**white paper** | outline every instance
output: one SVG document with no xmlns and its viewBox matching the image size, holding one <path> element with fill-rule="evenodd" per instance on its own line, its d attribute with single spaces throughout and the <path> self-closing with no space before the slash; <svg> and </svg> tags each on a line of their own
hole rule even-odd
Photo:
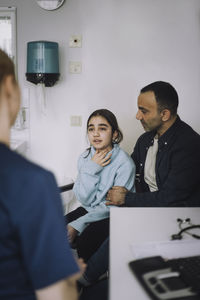
<svg viewBox="0 0 200 300">
<path fill-rule="evenodd" d="M 133 256 L 133 259 L 138 259 L 146 257 L 155 256 L 159 255 L 166 259 L 170 259 L 175 258 L 191 256 L 200 255 L 200 241 L 198 240 L 194 240 L 190 239 L 192 240 L 180 241 L 166 241 L 158 242 L 158 241 L 142 243 L 138 244 L 132 244 L 130 245 L 131 249 L 131 252 Z"/>
</svg>

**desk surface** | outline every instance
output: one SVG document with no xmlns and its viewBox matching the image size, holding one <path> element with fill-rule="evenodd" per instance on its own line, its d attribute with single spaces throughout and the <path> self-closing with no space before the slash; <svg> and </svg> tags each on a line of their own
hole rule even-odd
<svg viewBox="0 0 200 300">
<path fill-rule="evenodd" d="M 129 269 L 128 262 L 134 259 L 133 258 L 130 245 L 134 243 L 140 243 L 156 241 L 166 241 L 170 240 L 170 236 L 178 231 L 177 223 L 176 219 L 179 218 L 183 219 L 187 218 L 191 218 L 191 221 L 195 224 L 200 224 L 200 208 L 111 208 L 110 240 L 110 289 L 109 291 L 110 295 L 109 300 L 149 300 L 149 297 L 134 277 Z M 185 235 L 184 239 L 187 238 L 191 238 Z"/>
</svg>

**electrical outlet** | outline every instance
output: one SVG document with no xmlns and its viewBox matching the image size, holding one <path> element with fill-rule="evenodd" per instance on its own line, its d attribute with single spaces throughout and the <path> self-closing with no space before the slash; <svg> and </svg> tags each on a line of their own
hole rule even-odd
<svg viewBox="0 0 200 300">
<path fill-rule="evenodd" d="M 69 43 L 69 47 L 76 48 L 81 48 L 82 46 L 82 36 L 80 35 L 72 35 L 70 38 Z"/>
<path fill-rule="evenodd" d="M 73 115 L 75 116 L 70 116 L 70 125 L 73 126 L 82 126 L 82 116 Z"/>
<path fill-rule="evenodd" d="M 82 66 L 81 62 L 74 62 L 70 61 L 69 64 L 69 72 L 73 74 L 80 74 L 82 71 Z"/>
</svg>

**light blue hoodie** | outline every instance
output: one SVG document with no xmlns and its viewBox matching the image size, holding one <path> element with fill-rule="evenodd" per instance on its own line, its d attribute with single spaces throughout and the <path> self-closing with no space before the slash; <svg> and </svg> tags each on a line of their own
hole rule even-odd
<svg viewBox="0 0 200 300">
<path fill-rule="evenodd" d="M 81 155 L 78 161 L 78 176 L 73 188 L 75 195 L 77 199 L 88 212 L 87 214 L 70 223 L 70 225 L 74 228 L 80 233 L 91 223 L 109 217 L 109 207 L 105 205 L 107 192 L 114 186 L 122 186 L 133 192 L 135 191 L 134 187 L 135 173 L 135 165 L 132 159 L 125 151 L 120 148 L 118 144 L 115 144 L 113 148 L 109 153 L 112 153 L 111 162 L 107 166 L 103 167 L 91 160 L 95 153 L 95 149 L 92 147 L 88 156 L 88 149 Z"/>
</svg>

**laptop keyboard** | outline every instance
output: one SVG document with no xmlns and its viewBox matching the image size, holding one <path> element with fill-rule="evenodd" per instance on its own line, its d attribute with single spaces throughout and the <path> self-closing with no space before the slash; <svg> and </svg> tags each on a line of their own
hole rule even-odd
<svg viewBox="0 0 200 300">
<path fill-rule="evenodd" d="M 196 291 L 200 292 L 200 256 L 195 256 L 191 257 L 186 257 L 182 258 L 174 259 L 169 260 L 167 263 L 174 271 L 179 271 L 182 279 L 186 283 L 190 286 Z"/>
</svg>

